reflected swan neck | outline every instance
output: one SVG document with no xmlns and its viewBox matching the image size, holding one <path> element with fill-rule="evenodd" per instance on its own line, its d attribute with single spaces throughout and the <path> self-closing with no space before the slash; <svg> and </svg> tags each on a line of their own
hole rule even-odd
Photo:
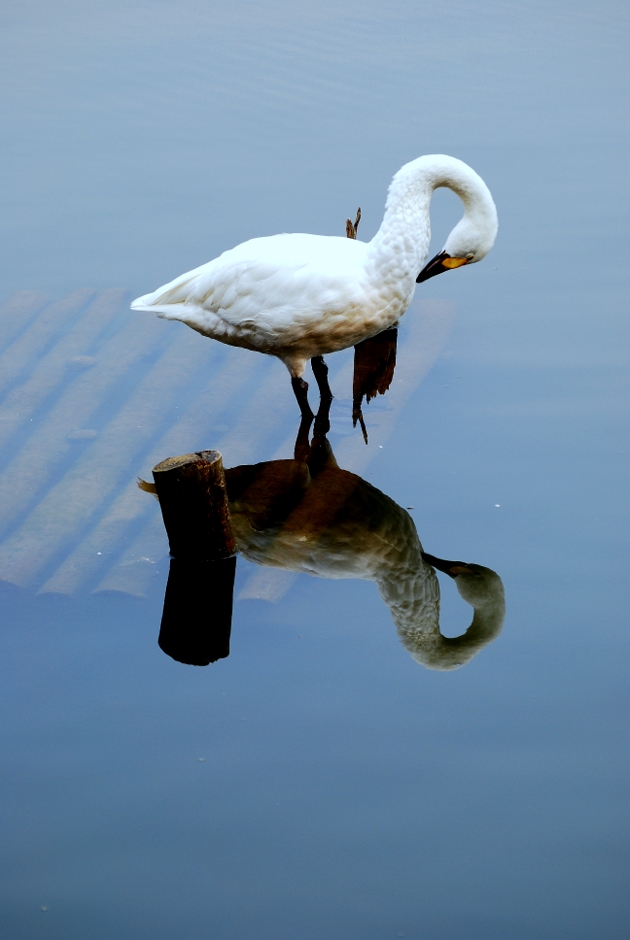
<svg viewBox="0 0 630 940">
<path fill-rule="evenodd" d="M 495 639 L 501 631 L 505 616 L 505 600 L 502 582 L 496 573 L 480 566 L 472 566 L 469 577 L 460 575 L 455 580 L 460 594 L 474 609 L 473 619 L 466 631 L 460 636 L 446 638 L 440 631 L 439 586 L 433 569 L 422 560 L 413 577 L 389 577 L 378 583 L 381 595 L 388 606 L 403 645 L 416 661 L 428 668 L 440 670 L 451 670 L 467 663 L 482 649 Z"/>
</svg>

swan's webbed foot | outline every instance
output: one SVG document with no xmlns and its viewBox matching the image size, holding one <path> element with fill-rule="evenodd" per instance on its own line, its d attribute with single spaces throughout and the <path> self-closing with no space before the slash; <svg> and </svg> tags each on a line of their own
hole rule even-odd
<svg viewBox="0 0 630 940">
<path fill-rule="evenodd" d="M 311 421 L 315 418 L 310 406 L 308 400 L 308 383 L 301 378 L 292 376 L 291 381 L 292 387 L 303 419 L 307 419 Z"/>
<path fill-rule="evenodd" d="M 322 402 L 326 401 L 331 402 L 333 397 L 328 380 L 328 367 L 324 360 L 323 356 L 319 355 L 311 358 L 311 365 L 319 390 Z"/>
<path fill-rule="evenodd" d="M 368 445 L 368 435 L 361 407 L 362 399 L 355 399 L 353 402 L 353 410 L 352 414 L 353 426 L 355 428 L 358 420 L 362 431 L 365 444 Z"/>
</svg>

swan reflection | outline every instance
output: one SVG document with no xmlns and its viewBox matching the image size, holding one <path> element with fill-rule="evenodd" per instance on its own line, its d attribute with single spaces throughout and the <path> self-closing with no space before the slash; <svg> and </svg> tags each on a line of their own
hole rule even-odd
<svg viewBox="0 0 630 940">
<path fill-rule="evenodd" d="M 339 467 L 327 438 L 328 417 L 319 413 L 312 442 L 309 438 L 312 421 L 306 418 L 301 423 L 292 460 L 275 460 L 225 470 L 232 525 L 239 553 L 254 563 L 331 579 L 357 578 L 374 581 L 390 612 L 402 644 L 418 663 L 433 669 L 448 670 L 464 664 L 500 634 L 506 612 L 502 581 L 494 571 L 479 565 L 439 559 L 424 553 L 413 520 L 403 508 L 362 478 Z M 434 567 L 450 575 L 463 599 L 475 609 L 472 622 L 463 635 L 449 639 L 440 632 L 439 619 L 440 591 Z"/>
</svg>

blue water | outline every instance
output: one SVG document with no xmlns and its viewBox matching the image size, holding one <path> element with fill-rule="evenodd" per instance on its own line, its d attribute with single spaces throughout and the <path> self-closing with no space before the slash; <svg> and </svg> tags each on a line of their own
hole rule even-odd
<svg viewBox="0 0 630 940">
<path fill-rule="evenodd" d="M 359 475 L 410 512 L 426 552 L 491 567 L 504 582 L 508 612 L 501 635 L 454 673 L 427 670 L 410 657 L 373 582 L 297 577 L 275 602 L 239 598 L 257 568 L 238 558 L 230 657 L 202 669 L 173 662 L 156 646 L 169 563 L 163 553 L 141 595 L 92 591 L 98 577 L 68 597 L 1 582 L 2 934 L 16 940 L 199 938 L 497 940 L 621 938 L 627 936 L 627 761 L 625 755 L 628 341 L 624 98 L 626 8 L 622 5 L 458 3 L 441 8 L 405 3 L 202 4 L 25 3 L 7 15 L 3 29 L 3 131 L 8 154 L 2 181 L 0 300 L 15 290 L 38 289 L 57 300 L 79 287 L 125 287 L 136 297 L 250 236 L 299 230 L 342 235 L 345 218 L 362 206 L 361 238 L 378 228 L 389 178 L 406 161 L 426 152 L 448 152 L 469 162 L 487 181 L 499 209 L 500 237 L 485 262 L 420 285 L 417 295 L 454 303 L 458 315 L 438 359 L 396 418 L 392 432 Z M 298 429 L 288 381 L 275 426 L 244 462 L 224 450 L 225 465 L 272 460 Z M 248 409 L 263 408 L 256 390 L 272 368 L 261 364 L 208 427 L 208 448 Z M 470 623 L 470 610 L 442 574 L 442 631 L 454 637 Z M 439 192 L 433 207 L 437 251 L 460 210 L 451 194 Z M 350 432 L 346 390 L 332 387 L 337 397 L 329 443 L 338 454 Z M 208 375 L 234 351 L 208 352 Z"/>
</svg>

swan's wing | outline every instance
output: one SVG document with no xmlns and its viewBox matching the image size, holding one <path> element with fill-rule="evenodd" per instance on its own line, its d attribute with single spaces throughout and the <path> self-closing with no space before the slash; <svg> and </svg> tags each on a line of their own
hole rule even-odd
<svg viewBox="0 0 630 940">
<path fill-rule="evenodd" d="M 310 325 L 329 316 L 341 315 L 353 306 L 360 307 L 365 299 L 365 243 L 344 238 L 291 234 L 251 240 L 240 245 L 207 264 L 185 274 L 159 289 L 134 301 L 131 309 L 153 311 L 170 318 L 181 319 L 203 332 L 216 335 L 218 317 L 227 327 L 255 329 L 266 337 L 266 342 L 290 343 L 292 337 L 299 338 Z"/>
</svg>

